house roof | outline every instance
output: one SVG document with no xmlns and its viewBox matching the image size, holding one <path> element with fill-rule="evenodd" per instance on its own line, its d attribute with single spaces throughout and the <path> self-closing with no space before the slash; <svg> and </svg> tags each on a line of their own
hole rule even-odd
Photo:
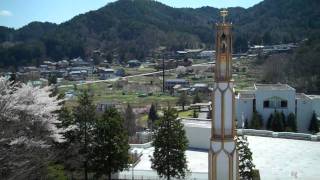
<svg viewBox="0 0 320 180">
<path fill-rule="evenodd" d="M 271 90 L 295 90 L 295 89 L 286 84 L 283 84 L 279 83 L 277 84 L 255 84 L 254 86 L 256 90 L 268 90 L 266 91 Z"/>
</svg>

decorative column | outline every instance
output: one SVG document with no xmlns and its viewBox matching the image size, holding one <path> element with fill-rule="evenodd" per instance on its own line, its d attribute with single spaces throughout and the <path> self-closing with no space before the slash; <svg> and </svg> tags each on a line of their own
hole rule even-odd
<svg viewBox="0 0 320 180">
<path fill-rule="evenodd" d="M 209 155 L 209 180 L 239 180 L 238 169 L 238 155 L 236 149 L 236 143 L 235 138 L 236 134 L 235 127 L 235 102 L 234 83 L 232 77 L 232 24 L 225 21 L 225 17 L 229 14 L 227 10 L 220 11 L 223 21 L 220 23 L 216 24 L 216 54 L 215 77 L 215 82 L 212 99 L 212 124 Z"/>
</svg>

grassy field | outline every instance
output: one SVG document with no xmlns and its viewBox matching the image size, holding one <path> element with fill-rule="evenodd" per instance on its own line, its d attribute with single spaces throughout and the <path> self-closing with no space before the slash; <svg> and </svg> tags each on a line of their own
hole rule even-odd
<svg viewBox="0 0 320 180">
<path fill-rule="evenodd" d="M 124 105 L 128 103 L 135 107 L 140 107 L 151 104 L 156 102 L 161 105 L 165 105 L 170 104 L 175 105 L 177 98 L 160 92 L 162 88 L 162 77 L 158 75 L 153 76 L 148 76 L 134 77 L 128 78 L 128 83 L 138 86 L 137 90 L 133 88 L 128 88 L 116 87 L 115 82 L 103 82 L 95 83 L 87 85 L 77 85 L 76 88 L 78 90 L 85 89 L 89 89 L 93 95 L 94 103 L 105 102 L 113 102 Z M 253 61 L 247 60 L 235 61 L 235 64 L 239 70 L 233 78 L 234 78 L 236 86 L 236 90 L 240 90 L 252 87 L 254 83 L 256 83 L 259 76 L 259 70 L 256 70 Z M 180 78 L 183 78 L 189 80 L 191 86 L 196 83 L 207 83 L 211 87 L 214 83 L 214 78 L 210 72 L 206 72 L 203 77 L 199 78 L 195 78 L 195 74 L 186 75 Z M 126 71 L 130 73 L 144 73 L 156 71 L 151 68 L 125 68 Z M 158 88 L 153 94 L 148 94 L 149 91 L 143 89 L 144 86 L 150 86 L 152 85 Z M 175 79 L 177 75 L 173 72 L 167 72 L 165 78 L 166 79 Z M 74 87 L 66 87 L 64 88 L 59 88 L 59 92 L 64 93 L 68 91 L 75 91 Z M 71 100 L 66 103 L 71 106 L 75 104 L 75 100 Z M 143 88 L 139 88 L 140 84 Z"/>
<path fill-rule="evenodd" d="M 165 104 L 175 104 L 177 98 L 169 95 L 160 93 L 161 92 L 157 93 L 150 94 L 150 95 L 138 92 L 125 92 L 124 90 L 118 89 L 114 87 L 114 84 L 110 83 L 100 82 L 102 83 L 97 83 L 86 85 L 80 85 L 76 86 L 77 91 L 84 89 L 88 89 L 89 92 L 93 94 L 93 97 L 94 103 L 105 102 L 113 102 L 124 105 L 124 104 L 128 104 L 128 103 L 135 107 L 139 107 L 152 104 L 152 103 Z M 64 93 L 68 91 L 74 91 L 74 87 L 69 87 L 65 88 L 60 88 L 59 91 L 60 93 Z M 66 104 L 72 105 L 77 101 L 75 100 L 71 100 Z"/>
</svg>

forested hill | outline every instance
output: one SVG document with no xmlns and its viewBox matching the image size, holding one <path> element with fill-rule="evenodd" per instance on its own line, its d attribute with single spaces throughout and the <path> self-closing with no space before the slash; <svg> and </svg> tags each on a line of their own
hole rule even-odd
<svg viewBox="0 0 320 180">
<path fill-rule="evenodd" d="M 214 44 L 214 31 L 213 26 L 219 19 L 219 8 L 205 7 L 196 9 L 186 8 L 173 8 L 152 0 L 119 0 L 98 10 L 79 15 L 68 21 L 59 25 L 47 23 L 34 22 L 17 30 L 4 27 L 0 27 L 0 66 L 34 64 L 38 64 L 45 58 L 56 60 L 63 58 L 71 58 L 80 56 L 85 57 L 91 56 L 93 50 L 98 49 L 104 51 L 107 55 L 118 54 L 121 61 L 131 58 L 144 59 L 149 52 L 161 46 L 165 46 L 169 50 L 180 50 L 186 48 L 212 48 Z M 236 51 L 246 51 L 248 41 L 254 44 L 269 44 L 299 41 L 320 30 L 320 0 L 265 0 L 259 4 L 247 9 L 239 8 L 230 8 L 229 20 L 234 23 L 235 38 L 234 45 Z"/>
</svg>

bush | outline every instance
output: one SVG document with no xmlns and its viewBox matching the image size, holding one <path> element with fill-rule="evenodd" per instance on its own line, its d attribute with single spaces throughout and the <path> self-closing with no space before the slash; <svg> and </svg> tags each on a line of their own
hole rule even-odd
<svg viewBox="0 0 320 180">
<path fill-rule="evenodd" d="M 319 127 L 317 117 L 315 112 L 313 112 L 313 113 L 309 127 L 309 131 L 314 134 L 319 132 Z"/>
<path fill-rule="evenodd" d="M 262 116 L 256 111 L 254 111 L 251 122 L 250 127 L 250 128 L 255 129 L 261 129 L 263 127 Z"/>
<path fill-rule="evenodd" d="M 297 125 L 296 118 L 295 114 L 291 113 L 290 113 L 287 118 L 287 122 L 286 131 L 291 132 L 297 132 Z"/>
<path fill-rule="evenodd" d="M 276 132 L 281 132 L 285 130 L 285 127 L 283 123 L 283 117 L 280 112 L 275 111 L 274 115 L 274 119 L 272 121 L 272 130 Z"/>
<path fill-rule="evenodd" d="M 267 122 L 267 130 L 272 130 L 272 125 L 274 117 L 273 114 L 270 114 L 270 115 Z"/>
</svg>

